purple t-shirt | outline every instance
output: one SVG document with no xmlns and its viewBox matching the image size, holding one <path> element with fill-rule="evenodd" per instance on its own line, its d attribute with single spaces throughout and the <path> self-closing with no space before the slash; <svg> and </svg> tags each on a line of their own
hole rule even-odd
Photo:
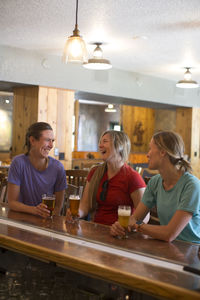
<svg viewBox="0 0 200 300">
<path fill-rule="evenodd" d="M 8 178 L 8 182 L 15 184 L 20 186 L 20 190 L 19 201 L 27 205 L 33 206 L 37 206 L 42 201 L 42 194 L 53 194 L 56 192 L 63 191 L 67 187 L 65 170 L 62 164 L 57 160 L 49 156 L 49 163 L 47 168 L 43 171 L 39 171 L 33 167 L 29 160 L 28 156 L 23 154 L 16 156 L 13 160 L 9 170 Z"/>
</svg>

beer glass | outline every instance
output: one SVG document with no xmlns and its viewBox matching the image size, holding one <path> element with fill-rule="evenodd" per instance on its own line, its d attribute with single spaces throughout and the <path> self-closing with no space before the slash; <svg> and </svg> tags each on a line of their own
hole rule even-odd
<svg viewBox="0 0 200 300">
<path fill-rule="evenodd" d="M 77 221 L 78 219 L 78 213 L 80 201 L 80 196 L 78 195 L 70 195 L 69 198 L 69 204 L 72 217 L 72 218 L 73 221 Z"/>
<path fill-rule="evenodd" d="M 125 234 L 124 238 L 128 238 L 128 230 L 129 220 L 131 213 L 131 206 L 127 206 L 121 205 L 119 206 L 118 207 L 118 220 L 120 224 L 125 230 Z"/>
<path fill-rule="evenodd" d="M 50 212 L 50 216 L 51 218 L 55 207 L 55 195 L 51 195 L 45 194 L 43 195 L 42 196 L 42 203 L 46 205 L 47 205 L 47 207 Z"/>
</svg>

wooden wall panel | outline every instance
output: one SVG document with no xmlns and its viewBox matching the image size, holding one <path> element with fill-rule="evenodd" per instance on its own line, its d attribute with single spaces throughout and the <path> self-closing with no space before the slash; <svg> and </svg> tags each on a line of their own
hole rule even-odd
<svg viewBox="0 0 200 300">
<path fill-rule="evenodd" d="M 185 154 L 187 154 L 190 158 L 191 154 L 191 139 L 192 121 L 192 108 L 177 108 L 176 113 L 176 132 L 180 134 L 182 137 L 185 144 Z"/>
<path fill-rule="evenodd" d="M 65 152 L 65 146 L 66 142 L 65 129 L 66 124 L 69 125 L 68 121 L 64 112 L 66 111 L 66 102 L 67 102 L 65 92 L 62 90 L 58 90 L 57 93 L 57 118 L 56 123 L 57 121 L 56 136 L 56 147 L 58 147 L 60 152 Z"/>
<path fill-rule="evenodd" d="M 146 153 L 148 150 L 148 146 L 151 138 L 154 132 L 155 122 L 155 110 L 153 109 L 140 107 L 128 106 L 121 106 L 122 114 L 121 112 L 122 120 L 123 130 L 127 133 L 131 141 L 131 152 L 137 152 Z M 138 129 L 140 133 L 136 133 L 138 132 Z"/>
<path fill-rule="evenodd" d="M 48 89 L 48 93 L 47 110 L 47 123 L 51 124 L 52 127 L 54 132 L 55 136 L 57 135 L 57 114 L 58 98 L 58 94 L 57 96 L 58 89 L 52 88 L 46 88 Z M 61 104 L 62 106 L 62 102 L 58 104 L 60 105 Z"/>
<path fill-rule="evenodd" d="M 176 132 L 178 132 L 182 137 L 184 141 L 185 145 L 185 153 L 189 156 L 193 170 L 193 174 L 197 177 L 200 178 L 200 108 L 179 108 L 177 109 L 176 118 Z"/>
<path fill-rule="evenodd" d="M 74 113 L 74 92 L 62 89 L 43 87 L 24 87 L 22 88 L 16 88 L 14 92 L 13 127 L 13 151 L 12 155 L 16 155 L 24 152 L 23 146 L 25 141 L 25 136 L 27 128 L 34 122 L 41 121 L 50 123 L 54 131 L 55 137 L 55 147 L 65 154 L 65 160 L 61 160 L 65 168 L 71 168 L 72 160 L 72 117 Z M 51 150 L 50 155 L 58 159 L 58 156 L 55 157 L 53 149 Z"/>
<path fill-rule="evenodd" d="M 64 153 L 65 159 L 61 161 L 66 169 L 70 169 L 72 164 L 72 118 L 74 114 L 74 92 L 68 90 L 44 87 L 39 87 L 39 109 L 38 113 L 39 121 L 47 122 L 52 126 L 55 136 L 55 141 L 54 145 L 60 152 Z M 59 158 L 58 156 L 55 156 L 53 149 L 50 154 L 52 157 Z"/>
<path fill-rule="evenodd" d="M 37 121 L 38 109 L 38 87 L 34 87 L 30 86 L 32 87 L 15 88 L 14 92 L 13 111 L 13 131 L 12 152 L 12 156 L 14 156 L 21 153 L 24 153 L 24 147 L 26 131 L 29 126 L 33 123 Z"/>
<path fill-rule="evenodd" d="M 193 108 L 192 111 L 192 121 L 191 140 L 191 162 L 193 170 L 193 174 L 199 178 L 200 178 L 200 108 Z"/>
<path fill-rule="evenodd" d="M 48 119 L 47 115 L 48 111 L 48 88 L 44 87 L 40 87 L 39 89 L 38 106 L 38 121 L 41 122 L 46 122 L 47 118 Z"/>
<path fill-rule="evenodd" d="M 59 108 L 57 116 L 57 120 L 58 124 L 57 129 L 57 136 L 59 136 L 59 139 L 58 148 L 63 150 L 59 152 L 64 152 L 65 154 L 65 159 L 63 162 L 65 169 L 70 169 L 72 166 L 72 121 L 74 113 L 74 92 L 72 91 L 60 90 L 58 91 L 59 95 L 58 100 L 59 106 Z"/>
<path fill-rule="evenodd" d="M 75 123 L 75 130 L 74 134 L 75 134 L 74 150 L 75 151 L 79 150 L 78 149 L 78 135 L 79 119 L 79 101 L 77 100 L 76 99 L 74 107 Z"/>
</svg>

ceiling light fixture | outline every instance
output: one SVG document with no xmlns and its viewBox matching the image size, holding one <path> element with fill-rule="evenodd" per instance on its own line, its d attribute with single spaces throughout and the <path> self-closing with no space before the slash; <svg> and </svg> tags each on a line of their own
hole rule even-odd
<svg viewBox="0 0 200 300">
<path fill-rule="evenodd" d="M 115 109 L 113 104 L 108 104 L 108 106 L 109 107 L 105 108 L 105 112 L 114 112 L 118 111 Z"/>
<path fill-rule="evenodd" d="M 66 42 L 63 55 L 63 60 L 65 63 L 69 62 L 82 63 L 87 61 L 87 51 L 86 46 L 84 41 L 80 35 L 80 31 L 78 30 L 78 26 L 77 22 L 78 18 L 78 0 L 76 0 L 76 15 L 75 28 L 73 31 L 73 35 L 67 38 L 69 39 Z"/>
<path fill-rule="evenodd" d="M 102 45 L 102 43 L 96 42 L 94 43 L 92 44 L 96 45 L 96 48 L 94 50 L 93 54 L 93 58 L 89 59 L 87 63 L 83 63 L 83 67 L 88 68 L 86 69 L 97 70 L 107 70 L 112 68 L 112 66 L 109 60 L 103 58 L 103 52 L 100 46 Z"/>
<path fill-rule="evenodd" d="M 191 67 L 185 67 L 186 71 L 184 74 L 184 79 L 177 82 L 176 87 L 183 88 L 198 88 L 198 86 L 199 86 L 197 82 L 191 79 L 192 75 L 190 71 Z"/>
</svg>

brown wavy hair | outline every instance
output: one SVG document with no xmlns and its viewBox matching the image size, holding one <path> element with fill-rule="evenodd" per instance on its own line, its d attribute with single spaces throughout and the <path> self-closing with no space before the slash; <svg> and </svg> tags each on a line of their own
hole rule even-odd
<svg viewBox="0 0 200 300">
<path fill-rule="evenodd" d="M 37 123 L 33 123 L 28 129 L 26 133 L 25 142 L 24 148 L 25 146 L 27 149 L 26 155 L 28 155 L 30 151 L 31 147 L 30 141 L 30 137 L 33 136 L 36 140 L 40 140 L 39 139 L 41 135 L 41 132 L 45 130 L 53 130 L 49 123 L 42 122 L 35 122 Z"/>
</svg>

